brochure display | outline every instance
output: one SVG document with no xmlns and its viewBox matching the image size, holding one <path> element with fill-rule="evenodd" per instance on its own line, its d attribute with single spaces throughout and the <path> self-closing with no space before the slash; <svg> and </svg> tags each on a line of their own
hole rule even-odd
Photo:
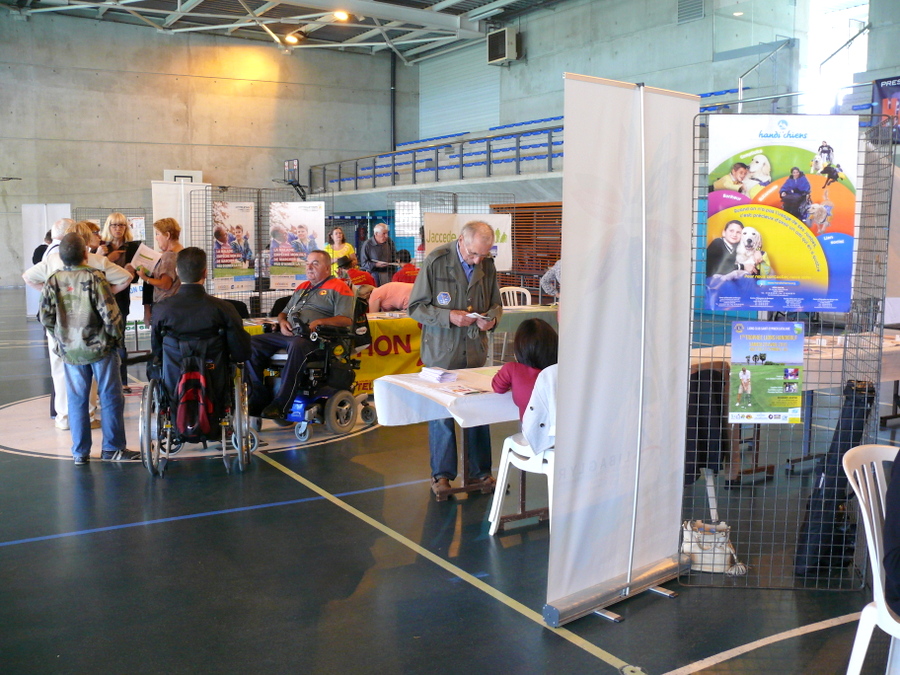
<svg viewBox="0 0 900 675">
<path fill-rule="evenodd" d="M 806 311 L 844 312 L 849 310 L 856 230 L 856 196 L 861 186 L 857 168 L 859 118 L 855 116 L 725 115 L 709 118 L 709 180 L 705 304 L 709 310 Z"/>
</svg>

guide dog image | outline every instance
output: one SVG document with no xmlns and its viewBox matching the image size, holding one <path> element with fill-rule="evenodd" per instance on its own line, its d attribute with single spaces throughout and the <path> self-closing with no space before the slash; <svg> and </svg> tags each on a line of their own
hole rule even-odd
<svg viewBox="0 0 900 675">
<path fill-rule="evenodd" d="M 830 221 L 828 217 L 828 211 L 824 205 L 812 203 L 808 209 L 808 225 L 815 235 L 820 235 L 824 233 L 830 225 Z"/>
<path fill-rule="evenodd" d="M 769 263 L 767 254 L 762 248 L 762 237 L 758 230 L 752 227 L 747 226 L 742 229 L 741 239 L 736 248 L 736 262 L 743 271 L 747 262 L 753 262 L 755 267 L 755 274 L 758 276 L 769 276 L 771 273 L 771 266 Z"/>
<path fill-rule="evenodd" d="M 764 186 L 770 184 L 772 180 L 771 171 L 771 165 L 769 159 L 763 154 L 757 154 L 752 159 L 748 167 L 748 171 L 747 176 L 742 183 L 743 187 L 742 191 L 749 196 L 753 196 Z"/>
</svg>

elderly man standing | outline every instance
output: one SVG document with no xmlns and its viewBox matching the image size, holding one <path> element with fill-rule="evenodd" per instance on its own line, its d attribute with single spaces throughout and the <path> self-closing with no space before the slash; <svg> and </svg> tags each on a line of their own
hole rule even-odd
<svg viewBox="0 0 900 675">
<path fill-rule="evenodd" d="M 422 324 L 421 360 L 425 366 L 449 369 L 480 367 L 485 364 L 487 351 L 487 331 L 494 330 L 503 312 L 495 267 L 491 255 L 494 239 L 493 229 L 484 221 L 472 221 L 463 226 L 458 240 L 437 247 L 427 257 L 413 287 L 408 309 L 409 315 Z M 448 418 L 429 422 L 432 491 L 440 502 L 446 498 L 452 488 L 450 483 L 457 475 L 457 457 L 454 421 Z M 489 426 L 480 426 L 464 430 L 469 460 L 469 484 L 479 484 L 483 493 L 493 492 L 495 480 L 491 474 L 491 451 Z M 479 314 L 488 318 L 477 318 L 471 314 Z"/>
<path fill-rule="evenodd" d="M 360 268 L 371 273 L 379 286 L 391 281 L 396 256 L 394 244 L 389 238 L 388 234 L 389 228 L 385 223 L 378 223 L 374 229 L 373 237 L 365 241 L 360 250 Z"/>
</svg>

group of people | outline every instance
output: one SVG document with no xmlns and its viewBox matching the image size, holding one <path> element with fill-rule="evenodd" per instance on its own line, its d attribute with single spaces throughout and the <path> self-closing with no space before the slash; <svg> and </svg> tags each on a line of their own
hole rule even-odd
<svg viewBox="0 0 900 675">
<path fill-rule="evenodd" d="M 315 346 L 309 337 L 319 326 L 352 327 L 357 296 L 348 284 L 333 274 L 331 254 L 319 249 L 307 253 L 307 275 L 277 318 L 278 331 L 249 337 L 233 305 L 208 295 L 204 288 L 207 266 L 206 252 L 196 247 L 183 248 L 179 242 L 180 226 L 171 218 L 154 222 L 157 248 L 163 253 L 153 270 L 132 267 L 127 224 L 123 231 L 121 214 L 112 214 L 97 248 L 103 253 L 90 253 L 90 230 L 70 221 L 55 224 L 46 259 L 25 273 L 26 282 L 42 289 L 40 319 L 47 330 L 52 353 L 62 364 L 62 387 L 69 400 L 57 403 L 68 416 L 72 432 L 72 453 L 77 466 L 89 462 L 91 444 L 89 392 L 92 378 L 97 384 L 102 412 L 102 460 L 133 460 L 139 455 L 126 448 L 123 416 L 124 396 L 120 368 L 124 329 L 123 310 L 115 294 L 126 290 L 136 275 L 153 291 L 151 346 L 155 355 L 161 352 L 166 333 L 187 340 L 218 333 L 231 361 L 247 362 L 250 414 L 283 421 L 305 362 Z M 487 334 L 496 328 L 502 312 L 497 274 L 491 254 L 495 232 L 486 222 L 467 222 L 456 240 L 436 248 L 414 274 L 414 283 L 390 281 L 396 257 L 385 227 L 362 247 L 365 262 L 379 275 L 375 303 L 382 309 L 398 285 L 407 286 L 399 301 L 422 327 L 422 364 L 449 369 L 483 367 L 487 357 Z M 546 424 L 555 394 L 556 333 L 545 321 L 531 320 L 522 323 L 514 338 L 517 361 L 503 367 L 492 384 L 497 392 L 511 390 L 525 424 L 531 412 L 538 421 L 525 434 L 537 452 L 552 443 L 552 425 Z M 440 498 L 448 493 L 457 475 L 456 437 L 452 419 L 429 422 L 429 445 L 433 493 Z M 489 494 L 494 489 L 489 428 L 485 426 L 465 430 L 469 451 L 469 483 Z M 268 392 L 263 375 L 273 353 L 286 348 L 287 359 L 277 392 Z M 345 253 L 342 233 L 331 238 L 337 252 Z"/>
</svg>

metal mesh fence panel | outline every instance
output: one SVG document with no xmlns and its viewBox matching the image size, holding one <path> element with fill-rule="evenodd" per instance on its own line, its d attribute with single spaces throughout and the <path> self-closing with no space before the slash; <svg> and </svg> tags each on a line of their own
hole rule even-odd
<svg viewBox="0 0 900 675">
<path fill-rule="evenodd" d="M 840 459 L 849 446 L 872 441 L 877 437 L 879 385 L 881 374 L 883 343 L 882 307 L 884 303 L 892 171 L 890 129 L 865 118 L 861 123 L 858 139 L 855 243 L 850 309 L 847 313 L 712 311 L 704 306 L 709 180 L 708 114 L 696 118 L 694 140 L 694 213 L 691 344 L 687 422 L 687 458 L 682 518 L 687 522 L 720 523 L 719 538 L 729 541 L 746 572 L 739 568 L 726 572 L 731 562 L 714 571 L 700 571 L 697 556 L 691 563 L 685 555 L 681 581 L 684 585 L 845 590 L 862 587 L 867 572 L 862 527 L 857 528 L 854 503 L 840 467 Z M 801 422 L 789 424 L 728 423 L 729 402 L 739 389 L 732 381 L 730 347 L 734 321 L 788 321 L 804 325 L 804 344 Z M 715 533 L 702 538 L 685 532 L 683 552 L 714 546 Z"/>
</svg>

